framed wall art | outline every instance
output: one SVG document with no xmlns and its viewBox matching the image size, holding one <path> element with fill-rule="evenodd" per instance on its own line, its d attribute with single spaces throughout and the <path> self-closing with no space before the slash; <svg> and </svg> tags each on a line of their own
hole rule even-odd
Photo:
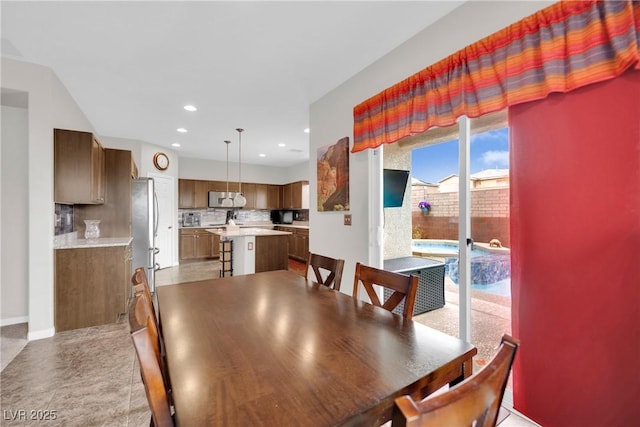
<svg viewBox="0 0 640 427">
<path fill-rule="evenodd" d="M 318 211 L 345 211 L 349 210 L 349 137 L 343 137 L 334 144 L 321 147 L 317 149 L 317 207 Z"/>
</svg>

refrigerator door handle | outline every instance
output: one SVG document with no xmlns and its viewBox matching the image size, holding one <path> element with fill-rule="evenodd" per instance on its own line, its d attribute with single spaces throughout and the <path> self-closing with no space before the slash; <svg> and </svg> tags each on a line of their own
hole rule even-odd
<svg viewBox="0 0 640 427">
<path fill-rule="evenodd" d="M 157 234 L 159 223 L 159 204 L 157 196 L 155 192 L 153 194 L 155 208 L 154 211 L 154 236 L 157 236 Z"/>
</svg>

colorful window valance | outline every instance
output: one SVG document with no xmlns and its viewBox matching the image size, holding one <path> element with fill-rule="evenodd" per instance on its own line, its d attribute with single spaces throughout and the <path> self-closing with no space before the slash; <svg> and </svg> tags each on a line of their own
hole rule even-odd
<svg viewBox="0 0 640 427">
<path fill-rule="evenodd" d="M 617 77 L 631 67 L 640 70 L 640 1 L 591 1 L 561 1 L 467 47 L 398 83 L 358 105 L 354 109 L 354 152 L 395 142 L 404 137 L 423 132 L 434 126 L 446 127 L 455 124 L 457 118 L 463 115 L 473 118 L 517 104 L 541 99 L 553 92 L 567 92 L 583 86 Z"/>
</svg>

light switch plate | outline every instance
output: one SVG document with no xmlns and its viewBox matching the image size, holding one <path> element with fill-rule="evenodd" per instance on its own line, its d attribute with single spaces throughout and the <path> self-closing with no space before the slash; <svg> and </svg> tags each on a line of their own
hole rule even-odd
<svg viewBox="0 0 640 427">
<path fill-rule="evenodd" d="M 350 214 L 345 214 L 344 217 L 344 225 L 349 226 L 353 225 L 352 224 L 352 215 Z"/>
</svg>

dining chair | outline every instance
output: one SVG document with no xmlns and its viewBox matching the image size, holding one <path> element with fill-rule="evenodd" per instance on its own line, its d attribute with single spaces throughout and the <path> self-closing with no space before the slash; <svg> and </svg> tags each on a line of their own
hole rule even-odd
<svg viewBox="0 0 640 427">
<path fill-rule="evenodd" d="M 314 272 L 316 282 L 338 291 L 340 290 L 344 261 L 343 259 L 337 259 L 309 252 L 308 254 L 305 272 L 305 278 L 309 279 L 309 268 Z M 328 277 L 323 278 L 322 272 Z"/>
<path fill-rule="evenodd" d="M 495 426 L 512 364 L 520 342 L 505 333 L 495 355 L 491 361 L 477 373 L 443 393 L 417 402 L 409 394 L 396 398 L 392 423 L 392 427 L 443 426 L 469 426 L 484 427 Z"/>
<path fill-rule="evenodd" d="M 129 320 L 131 336 L 138 359 L 141 374 L 151 413 L 151 425 L 161 427 L 174 425 L 171 408 L 170 395 L 166 385 L 166 375 L 163 369 L 159 346 L 159 339 L 156 326 L 148 309 L 145 293 L 138 293 L 131 301 L 129 305 Z"/>
<path fill-rule="evenodd" d="M 164 346 L 162 330 L 155 308 L 147 277 L 144 268 L 138 267 L 135 271 L 131 279 L 134 291 L 134 295 L 144 294 L 145 298 L 144 301 L 147 305 L 147 311 L 151 314 L 157 333 L 159 344 L 162 366 L 166 368 L 166 363 L 165 359 L 166 355 Z"/>
<path fill-rule="evenodd" d="M 372 304 L 393 311 L 398 305 L 404 301 L 403 317 L 408 320 L 412 319 L 414 308 L 418 283 L 418 277 L 416 276 L 392 272 L 365 265 L 358 262 L 356 265 L 354 281 L 353 294 L 354 299 L 358 297 L 359 285 L 361 283 L 366 291 L 370 299 Z M 393 292 L 386 301 L 381 302 L 374 286 L 379 285 Z"/>
<path fill-rule="evenodd" d="M 153 315 L 157 322 L 158 317 L 156 315 L 155 306 L 154 308 L 153 300 L 147 278 L 146 273 L 144 268 L 138 266 L 132 276 L 131 280 L 134 291 L 134 295 L 143 292 L 145 295 L 149 304 L 150 309 Z"/>
</svg>

